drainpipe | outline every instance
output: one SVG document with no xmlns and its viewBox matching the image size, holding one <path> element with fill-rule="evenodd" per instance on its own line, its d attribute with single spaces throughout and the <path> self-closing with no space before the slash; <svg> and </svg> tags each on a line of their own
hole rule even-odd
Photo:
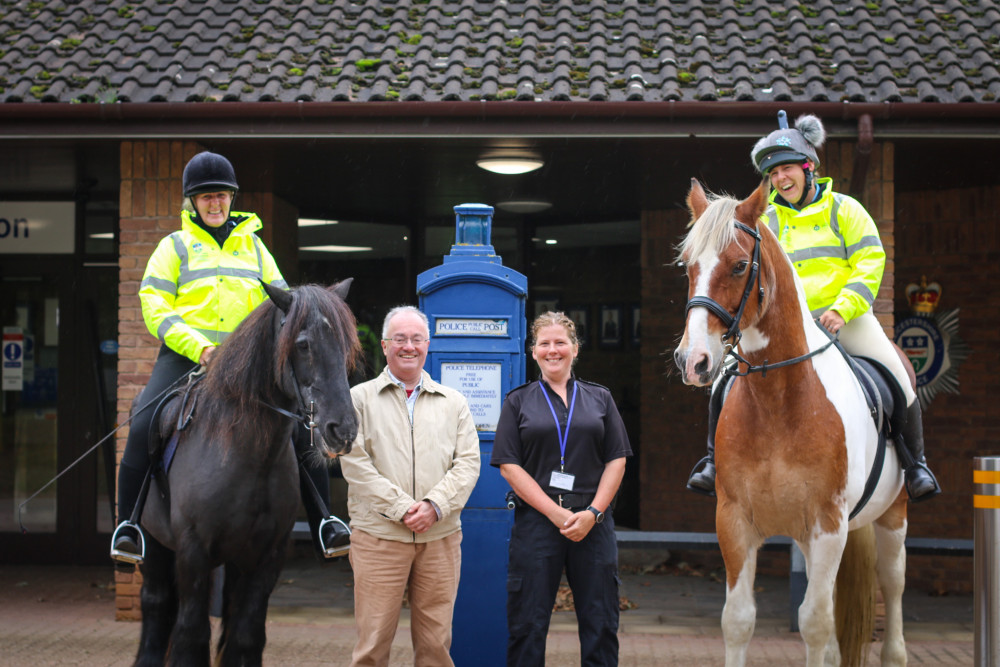
<svg viewBox="0 0 1000 667">
<path fill-rule="evenodd" d="M 851 180 L 849 190 L 849 194 L 860 202 L 864 193 L 864 189 L 868 174 L 873 142 L 873 126 L 872 115 L 865 113 L 858 118 L 858 141 L 856 146 Z"/>
</svg>

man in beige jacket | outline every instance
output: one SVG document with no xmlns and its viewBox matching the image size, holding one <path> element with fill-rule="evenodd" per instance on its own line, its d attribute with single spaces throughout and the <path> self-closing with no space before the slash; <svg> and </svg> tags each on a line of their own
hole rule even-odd
<svg viewBox="0 0 1000 667">
<path fill-rule="evenodd" d="M 348 505 L 353 533 L 350 559 L 354 572 L 355 615 L 359 637 L 352 656 L 352 666 L 386 666 L 396 630 L 404 593 L 408 585 L 415 666 L 452 666 L 449 654 L 453 613 L 461 564 L 461 533 L 460 512 L 475 486 L 480 470 L 479 438 L 465 398 L 459 392 L 435 382 L 423 369 L 430 341 L 427 316 L 411 305 L 393 308 L 384 319 L 381 345 L 388 364 L 379 377 L 353 387 L 352 396 L 359 418 L 359 431 L 350 454 L 341 458 L 342 473 L 348 484 Z"/>
</svg>

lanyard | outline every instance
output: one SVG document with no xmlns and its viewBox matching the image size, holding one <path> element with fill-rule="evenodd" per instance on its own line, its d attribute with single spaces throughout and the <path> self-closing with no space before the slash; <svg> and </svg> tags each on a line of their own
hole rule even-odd
<svg viewBox="0 0 1000 667">
<path fill-rule="evenodd" d="M 543 383 L 539 380 L 542 391 L 556 424 L 557 432 L 560 448 L 560 472 L 564 472 L 565 458 L 565 454 L 570 426 L 573 415 L 577 393 L 578 383 L 574 381 L 574 388 L 570 402 L 565 434 L 562 430 L 551 400 Z"/>
</svg>

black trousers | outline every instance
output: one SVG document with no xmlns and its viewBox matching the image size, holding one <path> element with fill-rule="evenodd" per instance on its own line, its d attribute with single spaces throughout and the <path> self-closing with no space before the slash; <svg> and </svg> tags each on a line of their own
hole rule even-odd
<svg viewBox="0 0 1000 667">
<path fill-rule="evenodd" d="M 507 666 L 536 667 L 545 664 L 545 644 L 554 603 L 564 568 L 574 598 L 581 646 L 581 664 L 587 666 L 613 666 L 618 665 L 619 587 L 617 542 L 611 510 L 606 513 L 604 522 L 596 525 L 582 542 L 573 542 L 560 534 L 558 528 L 532 507 L 519 507 L 516 511 L 509 551 L 508 592 L 507 611 L 509 635 L 507 654 Z"/>
<path fill-rule="evenodd" d="M 119 469 L 118 480 L 118 517 L 119 521 L 129 518 L 135 505 L 144 478 L 150 464 L 149 447 L 149 431 L 156 403 L 163 399 L 161 395 L 186 373 L 198 365 L 170 349 L 162 345 L 148 383 L 135 403 L 125 449 Z"/>
</svg>

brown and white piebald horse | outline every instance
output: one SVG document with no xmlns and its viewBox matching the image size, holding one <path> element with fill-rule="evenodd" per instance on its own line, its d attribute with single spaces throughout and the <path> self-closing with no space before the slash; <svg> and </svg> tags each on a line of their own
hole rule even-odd
<svg viewBox="0 0 1000 667">
<path fill-rule="evenodd" d="M 686 331 L 674 355 L 686 385 L 706 386 L 721 378 L 732 348 L 738 349 L 735 378 L 720 414 L 715 438 L 717 508 L 716 529 L 727 572 L 727 594 L 722 616 L 727 666 L 744 666 L 755 624 L 756 608 L 753 591 L 757 551 L 766 538 L 779 534 L 791 537 L 805 556 L 808 585 L 797 616 L 809 666 L 859 664 L 870 640 L 876 574 L 885 602 L 885 635 L 881 655 L 882 665 L 906 665 L 901 609 L 905 567 L 906 501 L 902 471 L 893 447 L 887 446 L 882 474 L 868 502 L 853 518 L 848 518 L 861 497 L 876 454 L 877 434 L 862 391 L 843 357 L 813 321 L 798 277 L 774 235 L 760 219 L 768 201 L 766 181 L 744 201 L 707 194 L 694 179 L 687 199 L 693 223 L 679 250 L 689 283 Z"/>
</svg>

